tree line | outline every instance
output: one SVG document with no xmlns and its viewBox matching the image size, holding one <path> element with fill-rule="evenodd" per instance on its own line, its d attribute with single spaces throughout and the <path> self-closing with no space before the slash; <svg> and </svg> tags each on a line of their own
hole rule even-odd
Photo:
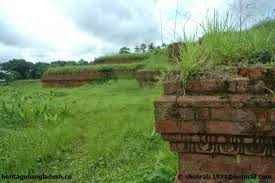
<svg viewBox="0 0 275 183">
<path fill-rule="evenodd" d="M 148 45 L 144 43 L 135 46 L 134 51 L 136 53 L 140 53 L 153 52 L 154 50 L 164 48 L 168 46 L 164 43 L 160 46 L 155 46 L 153 42 L 149 43 Z M 131 53 L 131 49 L 125 46 L 121 48 L 120 47 L 119 54 L 129 54 Z"/>
<path fill-rule="evenodd" d="M 23 59 L 13 59 L 6 62 L 0 64 L 0 80 L 7 80 L 28 79 L 40 79 L 45 71 L 50 67 L 67 66 L 86 65 L 90 64 L 88 62 L 82 59 L 77 62 L 75 61 L 56 61 L 49 63 L 40 62 L 34 63 L 27 61 Z"/>
</svg>

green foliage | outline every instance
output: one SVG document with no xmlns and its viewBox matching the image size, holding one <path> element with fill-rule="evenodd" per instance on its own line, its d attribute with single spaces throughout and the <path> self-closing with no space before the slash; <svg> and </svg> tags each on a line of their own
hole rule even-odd
<svg viewBox="0 0 275 183">
<path fill-rule="evenodd" d="M 18 78 L 17 74 L 18 73 L 14 72 L 0 71 L 0 80 L 2 80 L 2 83 L 0 83 L 1 84 L 8 84 L 13 81 L 17 78 Z"/>
<path fill-rule="evenodd" d="M 44 123 L 50 123 L 55 122 L 61 120 L 64 116 L 68 114 L 68 109 L 66 105 L 54 103 L 53 98 L 54 94 L 53 92 L 49 93 L 34 93 L 30 95 L 25 95 L 19 91 L 8 88 L 4 91 L 5 96 L 0 98 L 0 116 L 1 120 L 0 122 L 2 127 L 8 128 L 19 127 L 23 127 L 39 125 L 44 125 Z"/>
<path fill-rule="evenodd" d="M 120 47 L 119 54 L 130 54 L 130 48 L 126 47 L 122 47 L 121 49 Z"/>
<path fill-rule="evenodd" d="M 149 57 L 149 54 L 147 53 L 133 53 L 129 54 L 120 54 L 108 55 L 101 57 L 95 59 L 94 63 L 97 64 L 101 63 L 102 64 L 107 63 L 111 62 L 109 63 L 119 62 L 119 63 L 140 62 Z"/>
<path fill-rule="evenodd" d="M 29 74 L 30 78 L 35 79 L 40 79 L 45 71 L 47 70 L 50 65 L 51 64 L 39 62 L 34 64 L 32 69 Z"/>
<path fill-rule="evenodd" d="M 75 66 L 57 67 L 49 68 L 44 74 L 44 76 L 51 75 L 71 75 L 79 73 L 84 73 L 84 72 L 88 73 L 93 71 L 110 72 L 114 70 L 133 70 L 133 71 L 138 69 L 143 68 L 144 64 L 142 63 L 132 63 L 130 64 L 98 64 L 86 66 Z"/>
<path fill-rule="evenodd" d="M 0 170 L 3 174 L 53 174 L 72 175 L 74 182 L 112 182 L 116 183 L 127 182 L 141 183 L 168 182 L 174 179 L 177 166 L 177 156 L 171 153 L 168 146 L 154 130 L 154 109 L 152 103 L 161 93 L 161 88 L 147 88 L 141 89 L 135 80 L 120 80 L 114 81 L 112 80 L 103 84 L 86 85 L 79 88 L 69 89 L 64 89 L 58 88 L 54 89 L 42 88 L 38 82 L 34 81 L 18 81 L 11 84 L 10 86 L 0 87 L 0 99 L 13 102 L 11 97 L 8 93 L 18 92 L 20 97 L 32 96 L 35 99 L 27 99 L 28 103 L 33 103 L 33 110 L 39 106 L 38 102 L 51 97 L 51 104 L 46 104 L 48 111 L 59 110 L 61 105 L 66 105 L 71 115 L 66 115 L 53 123 L 47 122 L 32 122 L 39 125 L 27 125 L 23 128 L 15 126 L 9 127 L 0 126 L 1 135 L 0 148 L 0 155 L 1 159 Z M 21 101 L 19 104 L 25 106 Z M 40 96 L 35 98 L 35 94 Z"/>
<path fill-rule="evenodd" d="M 149 58 L 144 61 L 145 65 L 143 69 L 148 70 L 153 70 L 168 71 L 174 69 L 175 69 L 176 65 L 173 65 L 173 64 L 169 62 L 167 51 L 167 49 L 156 49 L 151 55 Z"/>
<path fill-rule="evenodd" d="M 220 20 L 218 16 L 216 16 L 212 19 L 208 19 L 202 26 L 205 35 L 198 42 L 186 39 L 182 51 L 182 70 L 185 80 L 187 80 L 198 71 L 201 65 L 213 66 L 224 65 L 230 66 L 240 64 L 255 64 L 259 63 L 264 64 L 271 63 L 274 58 L 275 52 L 274 42 L 275 38 L 275 33 L 274 20 L 261 23 L 247 30 L 240 32 L 236 31 L 232 25 L 230 24 L 229 15 L 225 18 Z"/>
<path fill-rule="evenodd" d="M 195 44 L 191 42 L 186 42 L 185 45 L 184 49 L 182 49 L 182 54 L 181 52 L 182 60 L 183 60 L 181 64 L 183 81 L 183 84 L 186 85 L 189 80 L 197 73 L 202 64 L 204 64 L 206 58 L 204 56 L 201 52 L 201 49 Z"/>
<path fill-rule="evenodd" d="M 29 74 L 33 67 L 33 63 L 25 61 L 24 59 L 13 59 L 8 62 L 1 64 L 2 70 L 8 71 L 10 72 L 14 72 L 18 73 L 18 79 L 25 79 L 30 78 Z"/>
</svg>

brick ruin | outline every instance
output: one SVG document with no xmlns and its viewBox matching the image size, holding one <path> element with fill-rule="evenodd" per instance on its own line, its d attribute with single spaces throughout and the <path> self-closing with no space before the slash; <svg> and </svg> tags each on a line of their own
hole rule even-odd
<svg viewBox="0 0 275 183">
<path fill-rule="evenodd" d="M 237 68 L 228 78 L 199 78 L 189 81 L 184 87 L 181 80 L 172 80 L 164 83 L 164 95 L 155 101 L 155 127 L 157 132 L 160 133 L 164 140 L 169 142 L 171 151 L 177 153 L 179 157 L 179 166 L 178 173 L 176 178 L 178 183 L 243 183 L 245 176 L 254 176 L 253 174 L 267 177 L 260 177 L 260 182 L 275 182 L 275 96 L 273 92 L 275 91 L 275 67 L 270 68 L 258 67 Z"/>
<path fill-rule="evenodd" d="M 128 79 L 135 78 L 138 82 L 140 86 L 140 87 L 151 86 L 155 84 L 159 81 L 159 77 L 161 76 L 161 72 L 159 71 L 143 70 L 138 71 L 132 70 L 115 70 L 108 72 L 98 71 L 94 70 L 90 70 L 88 73 L 87 71 L 73 74 L 67 74 L 61 75 L 63 74 L 55 75 L 47 75 L 42 77 L 41 81 L 44 86 L 56 87 L 60 86 L 61 87 L 72 87 L 81 86 L 89 82 L 104 79 L 113 79 L 117 78 L 122 79 Z"/>
</svg>

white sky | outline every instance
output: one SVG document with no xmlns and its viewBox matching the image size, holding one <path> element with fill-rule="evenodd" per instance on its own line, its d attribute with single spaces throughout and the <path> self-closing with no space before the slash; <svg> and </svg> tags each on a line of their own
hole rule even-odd
<svg viewBox="0 0 275 183">
<path fill-rule="evenodd" d="M 183 37 L 183 27 L 185 27 L 185 32 L 190 35 L 199 30 L 199 24 L 204 20 L 208 13 L 216 9 L 223 15 L 228 8 L 228 4 L 233 0 L 145 0 L 134 0 L 128 1 L 118 0 L 114 1 L 110 0 L 7 0 L 0 0 L 0 62 L 6 61 L 12 58 L 22 58 L 33 62 L 44 61 L 48 62 L 56 60 L 80 60 L 81 58 L 90 61 L 95 57 L 110 53 L 117 52 L 120 47 L 127 46 L 132 48 L 137 44 L 153 42 L 157 44 L 161 43 L 160 27 L 163 26 L 163 39 L 167 43 Z M 266 3 L 267 7 L 274 6 L 275 0 L 259 0 L 259 2 Z M 177 8 L 178 10 L 176 33 L 177 37 L 174 37 L 175 23 L 175 14 Z"/>
</svg>

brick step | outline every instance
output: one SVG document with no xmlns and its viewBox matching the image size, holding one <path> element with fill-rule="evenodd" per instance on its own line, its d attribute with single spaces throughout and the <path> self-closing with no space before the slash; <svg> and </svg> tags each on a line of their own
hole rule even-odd
<svg viewBox="0 0 275 183">
<path fill-rule="evenodd" d="M 275 97 L 255 95 L 231 95 L 226 97 L 212 96 L 164 96 L 155 102 L 156 129 L 160 133 L 207 133 L 238 134 L 262 131 L 261 132 L 271 131 L 275 126 Z"/>
<path fill-rule="evenodd" d="M 237 78 L 218 80 L 220 79 L 209 79 L 193 80 L 189 81 L 185 88 L 181 81 L 172 81 L 164 83 L 164 95 L 180 95 L 184 93 L 188 95 L 206 95 L 204 94 L 213 95 L 219 95 L 228 93 L 229 94 L 266 94 L 264 93 L 270 94 L 270 90 L 275 90 L 275 83 L 271 80 L 256 80 L 250 79 L 246 77 L 237 77 Z"/>
</svg>

